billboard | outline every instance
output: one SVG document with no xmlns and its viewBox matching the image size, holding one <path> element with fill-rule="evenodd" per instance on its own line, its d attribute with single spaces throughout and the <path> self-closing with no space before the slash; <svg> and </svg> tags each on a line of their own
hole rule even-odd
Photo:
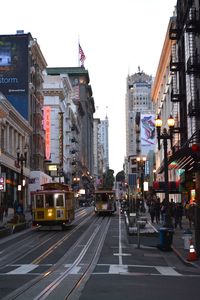
<svg viewBox="0 0 200 300">
<path fill-rule="evenodd" d="M 29 34 L 20 34 L 15 35 L 0 35 L 0 90 L 15 108 L 24 118 L 28 119 L 28 50 Z"/>
<path fill-rule="evenodd" d="M 155 144 L 155 116 L 151 114 L 141 114 L 141 146 L 154 146 Z"/>
<path fill-rule="evenodd" d="M 50 160 L 51 156 L 51 107 L 49 106 L 44 106 L 43 110 L 44 122 L 45 138 L 45 155 L 47 160 Z"/>
</svg>

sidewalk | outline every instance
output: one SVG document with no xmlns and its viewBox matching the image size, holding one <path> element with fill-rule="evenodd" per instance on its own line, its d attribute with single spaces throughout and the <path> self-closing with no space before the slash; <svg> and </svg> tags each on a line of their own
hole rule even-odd
<svg viewBox="0 0 200 300">
<path fill-rule="evenodd" d="M 200 268 L 200 257 L 195 261 L 188 261 L 187 258 L 189 253 L 189 249 L 186 249 L 185 248 L 184 236 L 184 232 L 189 229 L 192 233 L 192 241 L 195 242 L 195 239 L 194 226 L 191 230 L 189 227 L 189 223 L 188 219 L 184 216 L 183 215 L 182 222 L 182 228 L 184 229 L 178 229 L 180 228 L 173 229 L 173 234 L 172 243 L 171 247 L 174 253 L 178 256 L 181 261 L 187 265 L 189 265 L 195 267 Z M 141 237 L 140 236 L 141 242 L 142 243 L 147 245 L 151 245 L 157 246 L 160 239 L 160 228 L 164 227 L 163 226 L 160 222 L 160 224 L 152 223 L 151 220 L 148 210 L 145 211 L 147 212 L 143 213 L 142 213 L 138 216 L 138 220 L 142 220 L 140 219 L 145 218 L 147 219 L 147 223 L 144 229 L 140 229 Z M 137 234 L 136 219 L 133 226 L 131 222 L 127 221 L 128 219 L 126 214 L 125 214 L 128 233 L 130 243 L 134 243 L 137 239 Z M 151 233 L 154 232 L 156 237 L 155 237 L 153 241 Z M 195 249 L 195 245 L 194 243 L 194 247 Z M 146 237 L 145 235 L 146 232 Z M 188 247 L 189 248 L 189 244 Z"/>
<path fill-rule="evenodd" d="M 189 228 L 192 233 L 192 240 L 194 243 L 195 239 L 194 227 L 193 226 L 191 230 L 189 227 L 189 223 L 186 217 L 184 216 L 183 215 L 182 222 L 182 228 L 184 229 L 180 229 L 178 228 L 174 229 L 173 240 L 172 245 L 172 249 L 176 254 L 182 261 L 183 262 L 188 265 L 192 265 L 196 267 L 200 268 L 200 258 L 199 256 L 198 260 L 191 262 L 187 261 L 187 257 L 189 252 L 189 249 L 184 249 L 184 241 L 183 236 L 184 238 L 184 232 Z M 159 232 L 159 228 L 163 227 L 162 226 L 160 223 L 159 225 L 154 223 L 154 224 L 151 225 L 154 226 Z M 149 220 L 149 215 L 148 218 Z"/>
<path fill-rule="evenodd" d="M 200 258 L 199 256 L 198 260 L 191 262 L 187 261 L 187 257 L 189 253 L 189 249 L 184 249 L 184 241 L 183 236 L 184 238 L 184 233 L 188 228 L 192 233 L 192 239 L 193 243 L 195 242 L 195 238 L 194 227 L 193 227 L 190 229 L 188 221 L 184 215 L 182 222 L 183 229 L 179 229 L 179 228 L 174 229 L 173 242 L 172 246 L 173 250 L 179 257 L 183 262 L 187 264 L 191 264 L 196 267 L 200 268 Z M 195 243 L 194 246 L 195 248 Z"/>
<path fill-rule="evenodd" d="M 8 213 L 8 215 L 3 217 L 3 221 L 1 222 L 0 223 L 0 229 L 2 230 L 7 227 L 8 227 L 9 223 L 9 221 L 13 218 L 14 214 L 14 210 L 11 208 L 9 208 Z M 29 227 L 27 226 L 31 223 L 32 219 L 32 216 L 30 211 L 27 211 L 24 213 L 25 217 L 25 222 L 26 226 L 24 227 Z M 16 226 L 21 224 L 17 223 L 19 224 L 16 224 Z"/>
</svg>

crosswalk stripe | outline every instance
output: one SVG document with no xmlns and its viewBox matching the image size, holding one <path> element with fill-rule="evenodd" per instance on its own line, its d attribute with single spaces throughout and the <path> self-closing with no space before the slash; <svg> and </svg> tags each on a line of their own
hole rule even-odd
<svg viewBox="0 0 200 300">
<path fill-rule="evenodd" d="M 126 265 L 110 265 L 109 272 L 109 274 L 113 274 L 126 273 L 128 272 L 128 266 Z"/>
<path fill-rule="evenodd" d="M 31 271 L 37 268 L 38 266 L 39 265 L 28 264 L 24 264 L 26 265 L 21 265 L 21 266 L 9 272 L 7 272 L 8 275 L 21 274 L 26 274 Z"/>
<path fill-rule="evenodd" d="M 159 266 L 137 265 L 103 264 L 97 264 L 96 267 L 108 267 L 106 269 L 104 268 L 102 270 L 102 272 L 97 269 L 91 274 L 106 274 L 137 275 L 137 276 L 142 275 L 150 275 L 173 276 L 186 276 L 186 275 L 180 273 L 175 270 L 175 268 L 167 266 Z M 36 268 L 40 268 L 42 265 L 30 264 L 25 264 L 21 265 L 16 265 L 16 267 L 16 268 L 11 271 L 3 273 L 0 273 L 0 275 L 26 275 L 24 274 L 32 275 L 36 275 L 44 273 L 42 272 L 36 272 L 32 273 L 30 272 L 36 269 Z M 79 265 L 75 266 L 70 270 L 70 274 L 80 274 L 81 272 L 82 264 L 84 267 L 84 263 Z M 65 264 L 64 267 L 66 268 L 70 268 L 73 264 Z M 191 274 L 187 276 L 191 276 L 200 276 L 200 274 Z M 47 264 L 49 265 L 43 265 L 47 267 L 51 266 L 51 264 Z M 152 270 L 149 271 L 150 268 L 154 268 L 155 272 Z M 139 268 L 141 268 L 141 272 L 139 272 Z M 15 267 L 15 265 L 9 265 Z M 10 266 L 8 265 L 7 265 L 8 268 Z M 159 274 L 155 273 L 158 272 Z"/>
<path fill-rule="evenodd" d="M 181 274 L 174 270 L 174 268 L 170 267 L 163 267 L 157 266 L 155 267 L 158 271 L 159 272 L 163 275 L 170 276 L 182 276 Z"/>
</svg>

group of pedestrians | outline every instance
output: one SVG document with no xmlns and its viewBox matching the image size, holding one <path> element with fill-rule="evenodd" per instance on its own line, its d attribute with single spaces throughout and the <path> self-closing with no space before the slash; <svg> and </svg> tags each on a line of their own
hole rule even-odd
<svg viewBox="0 0 200 300">
<path fill-rule="evenodd" d="M 169 201 L 165 200 L 164 198 L 162 202 L 160 202 L 160 198 L 152 199 L 149 203 L 149 211 L 152 223 L 156 222 L 158 224 L 162 223 L 163 224 L 168 223 L 168 225 L 170 225 L 175 228 L 180 227 L 178 228 L 182 229 L 182 218 L 184 213 L 184 209 L 182 203 L 180 202 L 174 203 L 173 198 Z"/>
</svg>

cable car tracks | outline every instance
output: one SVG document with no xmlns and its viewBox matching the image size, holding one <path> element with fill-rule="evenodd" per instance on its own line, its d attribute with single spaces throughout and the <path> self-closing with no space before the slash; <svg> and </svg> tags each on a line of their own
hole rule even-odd
<svg viewBox="0 0 200 300">
<path fill-rule="evenodd" d="M 44 273 L 38 276 L 10 294 L 3 299 L 30 299 L 30 294 L 32 299 L 51 299 L 55 293 L 59 291 L 59 295 L 63 295 L 62 299 L 69 299 L 70 295 L 75 292 L 80 283 L 91 273 L 95 266 L 95 262 L 98 256 L 110 224 L 110 217 L 99 217 L 99 218 L 88 216 L 90 217 L 84 219 L 81 223 L 71 230 L 70 230 L 68 234 L 60 239 L 43 253 L 30 263 L 31 264 L 30 271 L 35 266 L 42 264 L 47 257 L 58 250 L 67 239 L 77 233 L 81 226 L 85 225 L 91 217 L 91 221 L 87 228 L 76 240 L 76 241 L 63 256 Z"/>
</svg>

